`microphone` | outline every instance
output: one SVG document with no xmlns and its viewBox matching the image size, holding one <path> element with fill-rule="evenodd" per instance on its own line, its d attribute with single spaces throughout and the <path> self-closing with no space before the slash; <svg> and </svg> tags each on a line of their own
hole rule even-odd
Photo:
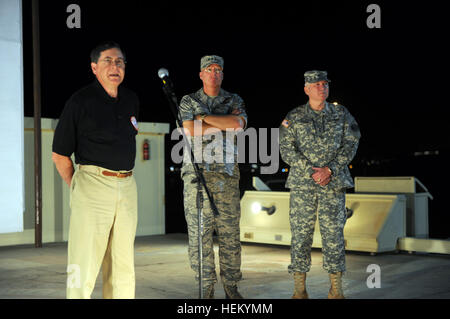
<svg viewBox="0 0 450 319">
<path fill-rule="evenodd" d="M 168 70 L 164 68 L 160 68 L 158 71 L 158 75 L 161 80 L 162 80 L 164 85 L 168 85 L 171 88 L 173 88 L 172 82 L 170 80 L 169 76 L 169 72 Z"/>
<path fill-rule="evenodd" d="M 179 119 L 180 117 L 178 110 L 178 103 L 177 98 L 175 94 L 173 85 L 169 77 L 169 72 L 168 70 L 164 68 L 160 68 L 158 71 L 158 77 L 162 79 L 163 84 L 162 88 L 167 97 L 173 113 L 176 118 Z"/>
</svg>

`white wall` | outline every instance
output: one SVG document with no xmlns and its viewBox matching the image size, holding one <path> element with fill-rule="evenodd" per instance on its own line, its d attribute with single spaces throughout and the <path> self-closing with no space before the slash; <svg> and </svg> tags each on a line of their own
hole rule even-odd
<svg viewBox="0 0 450 319">
<path fill-rule="evenodd" d="M 24 137 L 23 116 L 23 69 L 22 36 L 22 0 L 0 0 L 0 138 L 0 165 L 1 169 L 0 188 L 0 233 L 18 232 L 23 231 L 24 193 L 24 160 L 23 141 Z"/>
<path fill-rule="evenodd" d="M 133 170 L 138 189 L 138 215 L 137 236 L 165 234 L 165 146 L 164 137 L 169 131 L 169 124 L 161 123 L 149 123 L 139 122 L 139 133 L 136 137 L 137 151 L 135 165 Z M 53 135 L 57 120 L 43 118 L 41 122 L 42 141 L 42 243 L 61 242 L 67 241 L 70 217 L 69 198 L 69 188 L 61 179 L 51 159 Z M 33 118 L 24 118 L 25 196 L 25 212 L 20 214 L 20 220 L 24 226 L 22 231 L 0 234 L 0 246 L 6 246 L 28 244 L 34 244 L 34 141 Z M 150 160 L 146 161 L 142 160 L 142 145 L 145 139 L 150 140 Z"/>
</svg>

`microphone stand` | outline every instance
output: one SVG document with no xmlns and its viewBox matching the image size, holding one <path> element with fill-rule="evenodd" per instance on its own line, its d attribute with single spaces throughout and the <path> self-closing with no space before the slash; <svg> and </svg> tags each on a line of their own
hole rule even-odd
<svg viewBox="0 0 450 319">
<path fill-rule="evenodd" d="M 202 186 L 204 189 L 210 202 L 210 206 L 215 216 L 219 215 L 218 210 L 206 184 L 203 173 L 194 159 L 194 154 L 190 143 L 182 127 L 182 122 L 179 116 L 179 108 L 176 96 L 170 81 L 165 79 L 167 77 L 162 77 L 163 86 L 163 90 L 169 102 L 172 113 L 176 120 L 176 126 L 181 131 L 191 156 L 190 156 L 192 165 L 193 165 L 196 176 L 192 183 L 197 182 L 197 190 L 196 203 L 198 218 L 198 232 L 199 276 L 199 299 L 203 299 L 203 240 L 202 242 L 203 234 L 203 217 L 202 213 L 203 207 L 203 197 Z"/>
</svg>

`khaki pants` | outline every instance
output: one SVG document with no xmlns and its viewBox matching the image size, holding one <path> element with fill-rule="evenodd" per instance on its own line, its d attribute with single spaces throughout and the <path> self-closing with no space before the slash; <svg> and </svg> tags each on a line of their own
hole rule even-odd
<svg viewBox="0 0 450 319">
<path fill-rule="evenodd" d="M 70 193 L 70 202 L 71 210 L 68 247 L 68 263 L 67 298 L 89 298 L 95 286 L 96 279 L 101 266 L 103 275 L 103 298 L 135 298 L 134 243 L 137 224 L 137 192 L 135 178 L 131 176 L 122 178 L 102 175 L 103 168 L 90 165 L 80 165 L 73 176 Z"/>
</svg>

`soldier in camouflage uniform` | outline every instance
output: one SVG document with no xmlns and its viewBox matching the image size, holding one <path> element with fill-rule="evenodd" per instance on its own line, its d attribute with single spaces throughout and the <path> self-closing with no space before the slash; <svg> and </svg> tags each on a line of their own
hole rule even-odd
<svg viewBox="0 0 450 319">
<path fill-rule="evenodd" d="M 290 189 L 290 221 L 292 238 L 291 247 L 291 261 L 288 272 L 294 274 L 295 289 L 293 298 L 309 298 L 305 288 L 306 274 L 310 269 L 311 261 L 311 249 L 317 213 L 319 219 L 320 231 L 322 238 L 323 268 L 329 273 L 331 284 L 328 298 L 344 298 L 342 290 L 341 276 L 345 269 L 345 249 L 343 231 L 346 220 L 345 199 L 346 188 L 354 187 L 348 166 L 356 153 L 360 137 L 359 127 L 354 118 L 344 106 L 331 104 L 326 101 L 329 93 L 329 82 L 326 71 L 309 71 L 304 74 L 305 80 L 305 92 L 309 97 L 309 102 L 289 112 L 280 127 L 280 151 L 282 158 L 291 168 L 285 187 Z"/>
<path fill-rule="evenodd" d="M 190 140 L 195 159 L 203 173 L 208 188 L 218 209 L 219 215 L 215 217 L 211 209 L 207 195 L 203 190 L 204 203 L 203 212 L 203 288 L 205 298 L 214 298 L 214 285 L 217 281 L 214 258 L 213 241 L 213 230 L 218 234 L 220 274 L 227 298 L 242 298 L 237 289 L 237 284 L 242 276 L 240 269 L 241 263 L 240 224 L 240 211 L 239 168 L 237 162 L 237 156 L 236 135 L 228 134 L 231 130 L 235 132 L 245 128 L 247 121 L 244 102 L 237 94 L 229 93 L 221 88 L 223 77 L 223 58 L 213 55 L 202 57 L 200 68 L 200 77 L 204 86 L 196 92 L 184 96 L 180 102 L 180 114 L 186 134 Z M 181 174 L 184 184 L 184 199 L 185 215 L 188 227 L 189 243 L 189 256 L 191 267 L 196 273 L 196 277 L 198 281 L 198 213 L 196 205 L 197 188 L 196 177 L 189 155 L 185 148 L 183 165 Z"/>
</svg>

